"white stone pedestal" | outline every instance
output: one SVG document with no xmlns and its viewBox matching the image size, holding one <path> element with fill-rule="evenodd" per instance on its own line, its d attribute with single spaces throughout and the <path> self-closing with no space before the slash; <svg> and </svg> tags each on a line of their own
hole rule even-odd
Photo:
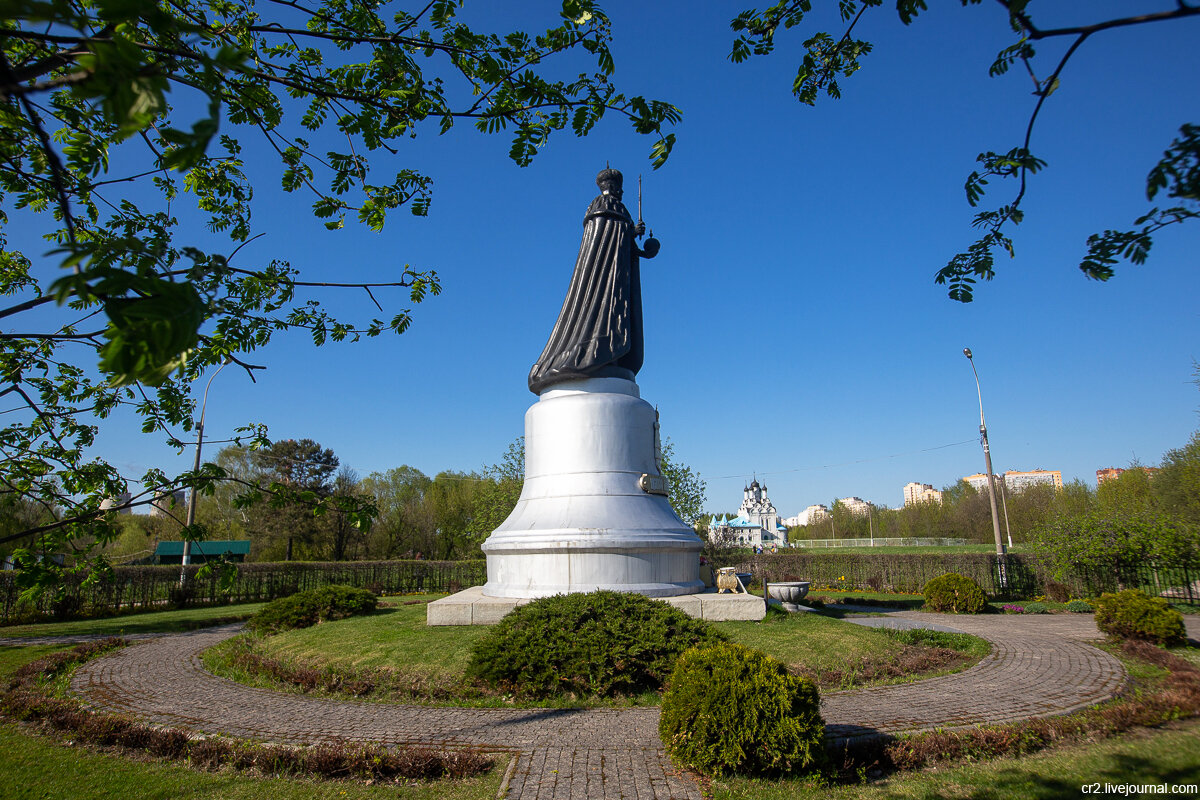
<svg viewBox="0 0 1200 800">
<path fill-rule="evenodd" d="M 532 598 L 605 589 L 662 597 L 699 593 L 704 588 L 698 574 L 701 540 L 674 512 L 665 495 L 648 493 L 641 486 L 643 475 L 656 476 L 656 411 L 641 398 L 635 382 L 618 378 L 595 378 L 561 383 L 543 393 L 525 416 L 526 471 L 523 491 L 511 516 L 484 542 L 488 579 L 481 594 L 494 598 Z"/>
<path fill-rule="evenodd" d="M 427 607 L 427 625 L 434 626 L 474 625 L 494 625 L 517 607 L 530 603 L 531 599 L 485 597 L 479 585 L 438 600 L 429 603 Z M 707 589 L 702 593 L 662 597 L 657 600 L 672 606 L 695 618 L 710 621 L 757 621 L 765 618 L 766 606 L 762 597 L 744 593 L 717 593 L 715 589 Z"/>
</svg>

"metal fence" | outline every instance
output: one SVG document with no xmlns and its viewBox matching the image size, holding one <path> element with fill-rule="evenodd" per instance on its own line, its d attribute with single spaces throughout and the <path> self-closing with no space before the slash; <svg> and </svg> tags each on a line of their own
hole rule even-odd
<svg viewBox="0 0 1200 800">
<path fill-rule="evenodd" d="M 330 584 L 345 584 L 367 588 L 377 593 L 452 592 L 486 582 L 485 561 L 418 561 L 252 563 L 237 565 L 232 581 L 223 586 L 216 575 L 197 578 L 198 567 L 191 567 L 188 597 L 178 595 L 179 566 L 116 567 L 107 578 L 88 583 L 83 576 L 69 576 L 62 593 L 44 595 L 35 601 L 22 600 L 13 572 L 0 573 L 0 625 L 49 618 L 108 615 L 170 606 L 184 601 L 196 605 L 265 601 Z M 871 552 L 869 548 L 856 552 L 805 552 L 801 549 L 751 556 L 735 553 L 717 566 L 736 566 L 762 580 L 809 580 L 817 590 L 832 588 L 919 593 L 928 580 L 952 571 L 972 578 L 993 598 L 1030 598 L 1063 590 L 1073 597 L 1090 597 L 1124 588 L 1136 588 L 1176 605 L 1200 607 L 1200 564 L 1144 564 L 1120 578 L 1109 571 L 1078 569 L 1056 581 L 1044 561 L 1030 554 L 1010 554 L 1005 557 L 1003 580 L 996 553 L 939 553 L 907 554 Z"/>
<path fill-rule="evenodd" d="M 957 538 L 872 537 L 874 538 L 813 539 L 797 539 L 789 541 L 789 545 L 798 548 L 825 548 L 894 546 L 901 547 L 944 546 L 960 546 L 970 543 L 965 539 Z"/>
<path fill-rule="evenodd" d="M 81 575 L 68 575 L 62 592 L 44 594 L 36 600 L 24 600 L 12 572 L 0 573 L 0 624 L 49 618 L 108 615 L 188 603 L 192 605 L 214 605 L 226 603 L 268 601 L 300 591 L 332 584 L 345 584 L 369 589 L 377 593 L 454 592 L 486 581 L 485 561 L 408 561 L 333 562 L 279 562 L 228 565 L 237 571 L 226 583 L 215 572 L 199 578 L 200 566 L 190 566 L 187 596 L 179 591 L 180 566 L 129 566 L 113 568 L 112 573 L 90 583 Z"/>
<path fill-rule="evenodd" d="M 717 566 L 736 566 L 742 571 L 753 573 L 756 579 L 774 581 L 806 580 L 812 582 L 814 590 L 831 589 L 920 593 L 926 582 L 951 571 L 972 578 L 994 599 L 1029 598 L 1060 592 L 1075 598 L 1095 597 L 1104 592 L 1114 592 L 1124 588 L 1136 588 L 1152 596 L 1162 597 L 1174 605 L 1200 605 L 1200 564 L 1144 564 L 1122 577 L 1105 570 L 1077 568 L 1057 580 L 1044 559 L 1031 554 L 1009 554 L 1004 557 L 1002 575 L 1000 558 L 994 553 L 872 553 L 869 548 L 856 552 L 813 552 L 798 548 L 780 552 L 758 554 L 748 557 L 737 552 L 718 560 Z"/>
</svg>

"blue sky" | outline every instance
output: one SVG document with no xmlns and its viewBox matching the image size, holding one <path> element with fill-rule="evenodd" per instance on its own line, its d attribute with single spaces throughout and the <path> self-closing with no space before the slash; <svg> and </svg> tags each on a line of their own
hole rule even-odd
<svg viewBox="0 0 1200 800">
<path fill-rule="evenodd" d="M 499 460 L 534 399 L 524 382 L 556 319 L 577 252 L 583 212 L 596 192 L 593 180 L 606 161 L 625 172 L 628 188 L 644 173 L 645 219 L 662 243 L 661 255 L 643 268 L 647 360 L 637 380 L 681 458 L 708 481 L 708 508 L 732 511 L 746 482 L 757 472 L 784 516 L 847 494 L 895 507 L 908 480 L 942 486 L 982 469 L 975 381 L 961 348 L 971 347 L 979 370 L 996 469 L 1062 469 L 1065 478 L 1093 482 L 1096 468 L 1157 461 L 1199 426 L 1200 393 L 1191 381 L 1200 350 L 1197 262 L 1200 225 L 1162 232 L 1145 267 L 1122 265 L 1108 284 L 1089 282 L 1076 268 L 1089 233 L 1130 224 L 1146 210 L 1145 174 L 1200 100 L 1200 20 L 1113 31 L 1093 37 L 1069 64 L 1035 131 L 1032 150 L 1050 165 L 1031 182 L 1013 260 L 1000 258 L 998 278 L 966 306 L 949 300 L 931 276 L 974 239 L 962 186 L 978 152 L 1018 146 L 1034 99 L 1024 73 L 987 77 L 993 54 L 1012 40 L 998 7 L 940 3 L 906 29 L 887 9 L 860 33 L 877 44 L 861 72 L 842 82 L 844 98 L 802 107 L 788 92 L 802 42 L 814 27 L 783 34 L 775 56 L 732 65 L 728 22 L 744 2 L 605 3 L 613 22 L 618 84 L 626 91 L 672 101 L 684 111 L 675 152 L 665 168 L 650 170 L 649 142 L 613 116 L 583 140 L 560 133 L 527 169 L 506 160 L 508 141 L 463 127 L 439 138 L 432 128 L 379 168 L 420 167 L 436 181 L 429 218 L 396 214 L 379 235 L 356 227 L 330 233 L 308 215 L 309 198 L 283 195 L 270 168 L 256 187 L 255 229 L 267 233 L 240 253 L 243 264 L 285 258 L 314 279 L 385 281 L 406 263 L 440 271 L 445 292 L 418 307 L 408 334 L 314 349 L 301 334 L 281 336 L 255 359 L 268 365 L 255 384 L 231 367 L 213 382 L 206 435 L 217 440 L 248 421 L 266 423 L 273 438 L 314 438 L 363 475 L 408 463 L 431 474 L 444 469 L 472 470 Z M 98 452 L 130 471 L 187 469 L 191 461 L 115 418 L 99 440 Z M 463 15 L 483 27 L 552 25 L 555 3 L 475 4 Z M 1169 7 L 1165 2 L 1061 2 L 1039 19 L 1047 27 Z M 375 310 L 364 295 L 322 296 L 352 318 L 368 319 Z M 408 305 L 403 295 L 379 295 L 389 315 Z M 994 184 L 988 199 L 997 205 L 1011 198 L 1012 187 Z"/>
</svg>

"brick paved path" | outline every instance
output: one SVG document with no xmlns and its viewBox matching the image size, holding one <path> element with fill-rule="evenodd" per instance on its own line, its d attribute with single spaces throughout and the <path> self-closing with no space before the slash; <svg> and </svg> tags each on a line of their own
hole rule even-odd
<svg viewBox="0 0 1200 800">
<path fill-rule="evenodd" d="M 689 775 L 675 771 L 663 754 L 657 732 L 658 709 L 531 710 L 434 708 L 327 700 L 250 688 L 210 675 L 200 665 L 199 652 L 235 632 L 236 626 L 158 638 L 89 662 L 77 671 L 71 688 L 95 707 L 132 714 L 151 722 L 200 731 L 291 743 L 343 739 L 391 744 L 473 745 L 520 754 L 507 797 L 511 800 L 701 798 L 700 788 Z M 1098 636 L 1091 618 L 1083 615 L 950 617 L 914 612 L 888 614 L 898 624 L 937 624 L 974 633 L 993 642 L 994 652 L 969 671 L 910 684 L 828 694 L 822 699 L 822 712 L 835 735 L 909 731 L 939 726 L 950 727 L 1061 713 L 1111 697 L 1125 678 L 1118 661 L 1083 642 Z"/>
</svg>

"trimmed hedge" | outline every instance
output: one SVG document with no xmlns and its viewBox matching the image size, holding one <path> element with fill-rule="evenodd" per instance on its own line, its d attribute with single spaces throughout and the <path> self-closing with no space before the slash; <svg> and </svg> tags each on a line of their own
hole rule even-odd
<svg viewBox="0 0 1200 800">
<path fill-rule="evenodd" d="M 861 552 L 822 552 L 797 549 L 771 554 L 725 553 L 713 557 L 714 567 L 731 566 L 752 573 L 757 581 L 811 580 L 813 594 L 830 587 L 863 590 L 920 593 L 924 585 L 934 577 L 952 572 L 971 578 L 991 597 L 999 599 L 1035 597 L 1048 594 L 1047 584 L 1055 579 L 1053 565 L 1040 556 L 1030 553 L 1011 553 L 1005 556 L 1007 591 L 999 581 L 998 556 L 994 553 L 879 553 L 860 547 Z M 1140 568 L 1136 577 L 1138 587 L 1155 594 L 1170 589 L 1172 602 L 1200 603 L 1200 564 L 1147 564 Z M 1073 597 L 1094 597 L 1105 591 L 1119 590 L 1116 576 L 1103 569 L 1078 566 L 1060 580 Z"/>
<path fill-rule="evenodd" d="M 1104 593 L 1097 599 L 1095 619 L 1099 629 L 1113 636 L 1151 641 L 1164 646 L 1185 644 L 1187 636 L 1182 616 L 1179 611 L 1170 608 L 1165 599 L 1150 597 L 1140 591 L 1131 589 L 1116 593 Z"/>
<path fill-rule="evenodd" d="M 824 723 L 819 712 L 819 698 L 816 686 L 810 679 L 790 674 L 784 665 L 759 651 L 732 643 L 723 643 L 690 650 L 679 658 L 663 699 L 660 720 L 660 734 L 671 759 L 707 774 L 722 775 L 733 773 L 771 775 L 818 771 L 825 764 Z"/>
<path fill-rule="evenodd" d="M 286 630 L 310 627 L 319 623 L 369 613 L 377 607 L 378 597 L 365 589 L 338 585 L 322 587 L 275 600 L 268 604 L 246 622 L 246 628 L 262 636 Z"/>
<path fill-rule="evenodd" d="M 934 611 L 943 612 L 976 614 L 982 612 L 987 607 L 987 600 L 982 590 L 976 582 L 965 576 L 953 573 L 949 573 L 930 580 L 922 589 L 926 606 Z"/>
<path fill-rule="evenodd" d="M 665 603 L 635 594 L 600 591 L 542 598 L 515 609 L 474 645 L 466 672 L 468 677 L 478 679 L 505 691 L 531 697 L 548 697 L 563 694 L 582 696 L 628 695 L 661 688 L 679 655 L 696 644 L 723 641 L 725 637 L 707 623 L 692 618 Z"/>
<path fill-rule="evenodd" d="M 757 580 L 781 581 L 796 580 L 811 580 L 813 594 L 829 588 L 887 591 L 918 594 L 929 580 L 950 572 L 970 577 L 990 595 L 1001 596 L 996 553 L 886 553 L 872 552 L 870 548 L 860 548 L 861 551 L 833 553 L 792 549 L 773 554 L 733 554 L 716 566 L 737 566 L 739 570 L 752 572 Z M 1045 572 L 1038 559 L 1027 555 L 1008 555 L 1006 561 L 1009 590 L 1006 596 L 1031 597 L 1041 593 Z"/>
<path fill-rule="evenodd" d="M 378 595 L 417 592 L 453 592 L 486 582 L 486 561 L 481 559 L 466 561 L 435 561 L 421 560 L 341 562 L 270 562 L 237 564 L 232 582 L 224 586 L 215 570 L 204 579 L 197 576 L 200 566 L 188 566 L 188 604 L 196 606 L 268 601 L 327 585 L 350 585 L 368 589 Z M 63 576 L 64 593 L 56 604 L 48 593 L 35 603 L 19 600 L 22 588 L 17 585 L 14 572 L 0 572 L 0 624 L 37 621 L 57 613 L 61 616 L 106 616 L 167 607 L 179 585 L 180 565 L 119 566 L 89 582 L 87 573 L 67 573 Z"/>
</svg>

